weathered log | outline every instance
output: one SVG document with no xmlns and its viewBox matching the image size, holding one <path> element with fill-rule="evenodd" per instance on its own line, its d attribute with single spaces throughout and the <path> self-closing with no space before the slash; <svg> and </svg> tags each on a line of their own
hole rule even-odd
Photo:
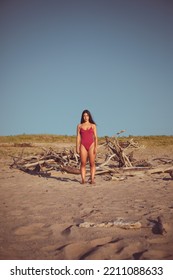
<svg viewBox="0 0 173 280">
<path fill-rule="evenodd" d="M 152 160 L 156 161 L 160 161 L 164 163 L 164 164 L 168 164 L 173 163 L 173 159 L 163 158 L 155 158 Z"/>
<path fill-rule="evenodd" d="M 18 166 L 17 168 L 22 171 L 31 175 L 37 175 L 43 177 L 50 177 L 51 175 L 52 174 L 47 171 L 41 171 L 41 170 L 38 165 L 34 170 L 27 169 L 29 168 L 25 168 L 22 166 Z"/>
<path fill-rule="evenodd" d="M 39 164 L 40 165 L 44 165 L 46 163 L 52 163 L 55 161 L 52 159 L 48 159 L 50 160 L 43 160 L 37 161 L 33 163 L 28 163 L 23 165 L 23 167 L 28 168 L 34 167 L 38 165 Z"/>
<path fill-rule="evenodd" d="M 61 171 L 66 172 L 72 174 L 80 174 L 80 169 L 75 168 L 70 166 L 61 166 L 60 169 Z"/>
<path fill-rule="evenodd" d="M 122 219 L 118 219 L 114 221 L 101 222 L 95 223 L 97 222 L 83 222 L 78 225 L 81 228 L 91 228 L 95 227 L 102 228 L 107 228 L 115 226 L 119 228 L 128 229 L 140 229 L 142 226 L 140 222 L 138 220 L 137 222 L 131 221 L 126 221 Z"/>
<path fill-rule="evenodd" d="M 109 173 L 109 174 L 113 172 L 113 170 L 111 169 L 104 169 L 106 170 L 96 171 L 95 175 L 101 175 Z"/>
<path fill-rule="evenodd" d="M 146 172 L 149 174 L 153 174 L 166 173 L 172 174 L 173 168 L 173 166 L 169 167 L 166 168 L 164 167 L 159 167 L 150 169 Z"/>
<path fill-rule="evenodd" d="M 102 167 L 108 164 L 110 160 L 114 158 L 114 157 L 118 157 L 117 156 L 116 154 L 112 154 L 112 155 L 107 158 L 109 159 L 105 159 L 107 160 L 98 166 L 101 167 Z"/>
</svg>

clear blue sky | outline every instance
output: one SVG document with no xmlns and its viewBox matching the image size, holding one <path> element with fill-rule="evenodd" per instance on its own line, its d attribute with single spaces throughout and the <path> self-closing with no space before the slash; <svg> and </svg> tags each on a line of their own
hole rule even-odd
<svg viewBox="0 0 173 280">
<path fill-rule="evenodd" d="M 86 108 L 90 110 L 96 122 L 99 136 L 112 135 L 122 129 L 126 129 L 126 135 L 173 135 L 173 0 L 167 0 L 91 0 L 0 0 L 0 135 L 31 134 L 38 134 L 42 133 L 64 135 L 75 135 L 77 125 L 80 121 L 82 111 Z"/>
</svg>

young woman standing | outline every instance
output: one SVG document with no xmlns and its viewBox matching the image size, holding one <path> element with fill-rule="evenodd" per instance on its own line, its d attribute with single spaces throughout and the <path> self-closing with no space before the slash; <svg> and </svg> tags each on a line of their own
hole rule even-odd
<svg viewBox="0 0 173 280">
<path fill-rule="evenodd" d="M 85 183 L 86 171 L 86 167 L 87 159 L 89 158 L 91 179 L 90 183 L 93 184 L 96 182 L 94 181 L 95 175 L 95 161 L 97 150 L 97 134 L 96 125 L 93 119 L 91 114 L 88 110 L 84 110 L 82 113 L 81 118 L 81 122 L 77 127 L 76 148 L 76 152 L 80 155 L 81 163 L 81 168 L 80 166 L 82 183 L 83 184 Z"/>
</svg>

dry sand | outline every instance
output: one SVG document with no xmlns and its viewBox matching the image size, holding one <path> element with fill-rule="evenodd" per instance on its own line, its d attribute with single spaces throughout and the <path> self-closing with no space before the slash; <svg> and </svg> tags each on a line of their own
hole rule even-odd
<svg viewBox="0 0 173 280">
<path fill-rule="evenodd" d="M 0 259 L 12 259 L 16 260 L 32 259 L 30 260 L 41 259 L 59 260 L 62 259 L 88 259 L 92 260 L 117 259 L 121 260 L 134 259 L 173 259 L 173 181 L 168 174 L 160 174 L 130 177 L 123 181 L 106 181 L 104 176 L 98 175 L 96 178 L 96 185 L 92 186 L 88 184 L 80 185 L 80 175 L 67 174 L 59 172 L 53 173 L 51 178 L 45 178 L 31 175 L 15 169 L 10 169 L 9 165 L 12 159 L 0 157 L 0 194 L 1 198 L 0 209 Z M 123 229 L 115 226 L 106 228 L 93 227 L 87 228 L 81 228 L 77 225 L 82 222 L 87 222 L 100 223 L 104 221 L 113 221 L 119 218 L 128 221 L 139 221 L 142 226 L 140 229 Z M 173 158 L 173 150 L 161 148 L 153 149 L 145 149 L 140 156 L 151 161 L 152 158 L 161 156 Z M 159 234 L 155 228 L 157 218 L 162 215 L 164 227 L 166 231 L 164 234 Z"/>
</svg>

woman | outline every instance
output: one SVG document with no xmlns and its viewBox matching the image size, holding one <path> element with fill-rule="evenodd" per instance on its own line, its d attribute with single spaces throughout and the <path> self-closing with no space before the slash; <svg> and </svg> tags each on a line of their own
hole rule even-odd
<svg viewBox="0 0 173 280">
<path fill-rule="evenodd" d="M 96 125 L 93 119 L 91 113 L 87 110 L 83 110 L 81 118 L 81 122 L 77 127 L 76 148 L 76 152 L 81 155 L 80 156 L 81 162 L 81 166 L 80 171 L 81 169 L 81 174 L 82 184 L 86 183 L 85 182 L 86 172 L 86 166 L 87 160 L 89 157 L 90 169 L 91 179 L 90 183 L 92 184 L 96 183 L 94 182 L 95 172 L 95 161 L 97 150 L 97 136 Z"/>
</svg>

